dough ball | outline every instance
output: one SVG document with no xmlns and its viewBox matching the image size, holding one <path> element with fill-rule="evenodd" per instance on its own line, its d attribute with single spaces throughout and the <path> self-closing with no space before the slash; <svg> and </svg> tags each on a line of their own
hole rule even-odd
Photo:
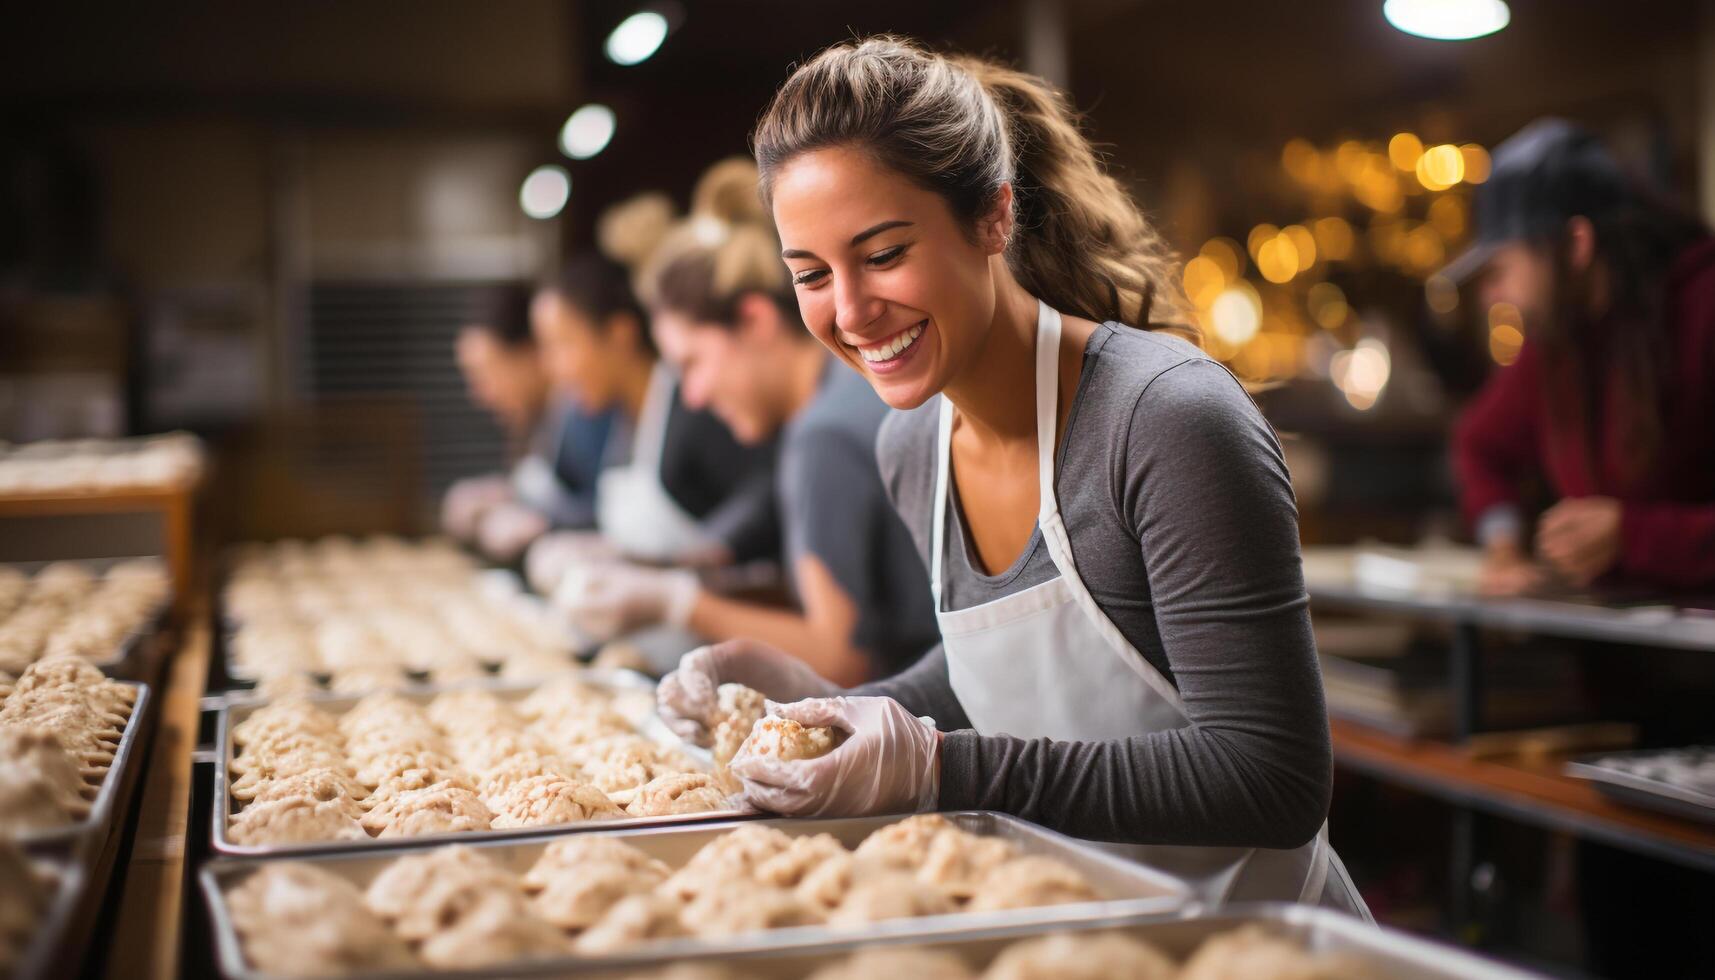
<svg viewBox="0 0 1715 980">
<path fill-rule="evenodd" d="M 1080 873 L 1061 862 L 1048 857 L 1026 856 L 1010 860 L 991 871 L 983 881 L 969 908 L 974 911 L 988 911 L 1025 908 L 1068 903 L 1099 900 L 1100 896 Z"/>
<path fill-rule="evenodd" d="M 843 739 L 844 733 L 828 727 L 806 727 L 794 720 L 774 717 L 765 717 L 757 722 L 739 750 L 760 757 L 769 757 L 787 761 L 818 758 L 831 752 Z"/>
<path fill-rule="evenodd" d="M 1059 933 L 1013 944 L 1003 951 L 982 975 L 983 980 L 1111 980 L 1124 977 L 1128 980 L 1173 980 L 1177 972 L 1175 964 L 1162 952 L 1146 942 L 1118 933 Z"/>
</svg>

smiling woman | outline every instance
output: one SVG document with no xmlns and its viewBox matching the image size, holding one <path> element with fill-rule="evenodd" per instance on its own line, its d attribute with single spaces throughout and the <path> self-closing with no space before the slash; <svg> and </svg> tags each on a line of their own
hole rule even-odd
<svg viewBox="0 0 1715 980">
<path fill-rule="evenodd" d="M 769 694 L 779 716 L 848 733 L 840 747 L 819 759 L 784 761 L 741 754 L 731 763 L 756 805 L 788 814 L 829 815 L 969 807 L 1009 811 L 1075 835 L 1118 843 L 1137 858 L 1197 882 L 1204 900 L 1295 900 L 1365 911 L 1325 837 L 1332 759 L 1302 576 L 1291 486 L 1278 441 L 1235 377 L 1166 327 L 1181 313 L 1172 260 L 1134 202 L 1101 166 L 1063 97 L 1037 78 L 986 62 L 936 55 L 900 39 L 878 38 L 828 48 L 789 77 L 758 125 L 754 147 L 800 310 L 807 329 L 894 408 L 877 442 L 883 481 L 928 567 L 942 647 L 899 677 L 839 693 L 778 668 L 782 655 L 759 646 L 689 660 L 661 687 L 664 714 L 694 708 L 682 694 L 738 679 Z M 843 779 L 860 759 L 866 779 Z"/>
</svg>

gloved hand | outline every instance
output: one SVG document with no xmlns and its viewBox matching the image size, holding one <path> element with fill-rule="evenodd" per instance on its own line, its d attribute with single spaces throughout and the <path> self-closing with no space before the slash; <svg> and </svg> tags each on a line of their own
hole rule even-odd
<svg viewBox="0 0 1715 980">
<path fill-rule="evenodd" d="M 616 548 L 597 531 L 566 531 L 546 534 L 531 544 L 525 556 L 525 578 L 538 594 L 551 595 L 570 568 L 578 565 L 616 562 L 620 557 Z"/>
<path fill-rule="evenodd" d="M 808 727 L 833 727 L 849 734 L 830 754 L 814 759 L 782 761 L 773 756 L 757 756 L 742 748 L 730 764 L 730 771 L 742 781 L 747 799 L 760 809 L 792 816 L 857 816 L 934 810 L 939 798 L 940 739 L 938 731 L 889 697 L 836 697 L 768 705 L 769 714 L 799 722 Z"/>
<path fill-rule="evenodd" d="M 529 544 L 548 530 L 549 524 L 541 514 L 519 503 L 508 501 L 493 505 L 481 516 L 477 533 L 477 546 L 487 557 L 506 564 L 514 561 Z"/>
<path fill-rule="evenodd" d="M 446 534 L 462 542 L 474 541 L 483 514 L 491 507 L 512 499 L 511 484 L 505 476 L 490 475 L 459 480 L 451 485 L 443 498 L 441 510 L 441 526 Z"/>
<path fill-rule="evenodd" d="M 594 643 L 603 643 L 620 634 L 663 623 L 679 627 L 686 625 L 701 589 L 695 573 L 676 569 L 655 569 L 621 563 L 578 565 L 568 571 L 553 594 L 553 605 L 566 615 L 572 626 Z"/>
<path fill-rule="evenodd" d="M 665 723 L 687 742 L 707 747 L 714 737 L 709 722 L 717 707 L 717 688 L 724 683 L 738 683 L 758 691 L 766 697 L 781 702 L 833 696 L 842 690 L 797 658 L 768 644 L 744 638 L 693 649 L 682 658 L 677 669 L 667 674 L 657 687 L 657 711 Z"/>
</svg>

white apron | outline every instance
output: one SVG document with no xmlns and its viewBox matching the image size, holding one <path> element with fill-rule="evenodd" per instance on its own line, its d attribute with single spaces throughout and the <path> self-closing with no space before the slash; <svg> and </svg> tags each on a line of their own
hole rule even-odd
<svg viewBox="0 0 1715 980">
<path fill-rule="evenodd" d="M 1055 495 L 1054 468 L 1061 317 L 1041 303 L 1036 342 L 1036 396 L 1040 494 L 1038 525 L 1059 576 L 1047 582 L 969 609 L 943 611 L 941 600 L 953 406 L 943 397 L 939 428 L 930 556 L 932 589 L 953 690 L 978 733 L 1072 741 L 1116 740 L 1188 726 L 1188 718 L 1175 688 L 1135 649 L 1094 601 L 1078 574 Z M 1293 901 L 1331 906 L 1371 919 L 1367 909 L 1327 841 L 1326 823 L 1314 839 L 1294 849 L 1106 844 L 1102 846 L 1190 881 L 1203 901 L 1215 906 L 1231 901 Z"/>
<path fill-rule="evenodd" d="M 656 365 L 635 427 L 630 464 L 610 467 L 600 473 L 597 485 L 597 525 L 602 534 L 627 556 L 660 563 L 670 563 L 688 552 L 710 548 L 714 543 L 695 518 L 684 510 L 667 492 L 660 479 L 665 434 L 675 390 L 674 378 L 664 366 Z"/>
</svg>

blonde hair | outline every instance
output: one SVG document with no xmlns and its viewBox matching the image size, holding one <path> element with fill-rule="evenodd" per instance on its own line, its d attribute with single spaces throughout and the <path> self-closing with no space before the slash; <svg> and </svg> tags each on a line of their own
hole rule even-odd
<svg viewBox="0 0 1715 980">
<path fill-rule="evenodd" d="M 1092 319 L 1174 330 L 1194 337 L 1171 251 L 1120 184 L 1109 174 L 1085 135 L 1065 96 L 1038 77 L 977 58 L 936 55 L 903 38 L 881 36 L 830 47 L 791 73 L 762 117 L 752 139 L 766 201 L 779 168 L 801 153 L 838 146 L 852 146 L 942 197 L 969 230 L 991 210 L 1003 185 L 1013 185 L 1016 229 L 1005 251 L 1009 268 L 1026 289 L 1060 311 Z"/>
<path fill-rule="evenodd" d="M 666 231 L 659 245 L 639 269 L 637 286 L 640 297 L 652 309 L 672 309 L 700 322 L 729 325 L 736 322 L 739 299 L 758 293 L 772 300 L 794 325 L 799 318 L 788 272 L 780 259 L 780 245 L 758 192 L 758 170 L 748 158 L 734 157 L 717 162 L 700 178 L 693 193 L 691 213 Z"/>
</svg>

